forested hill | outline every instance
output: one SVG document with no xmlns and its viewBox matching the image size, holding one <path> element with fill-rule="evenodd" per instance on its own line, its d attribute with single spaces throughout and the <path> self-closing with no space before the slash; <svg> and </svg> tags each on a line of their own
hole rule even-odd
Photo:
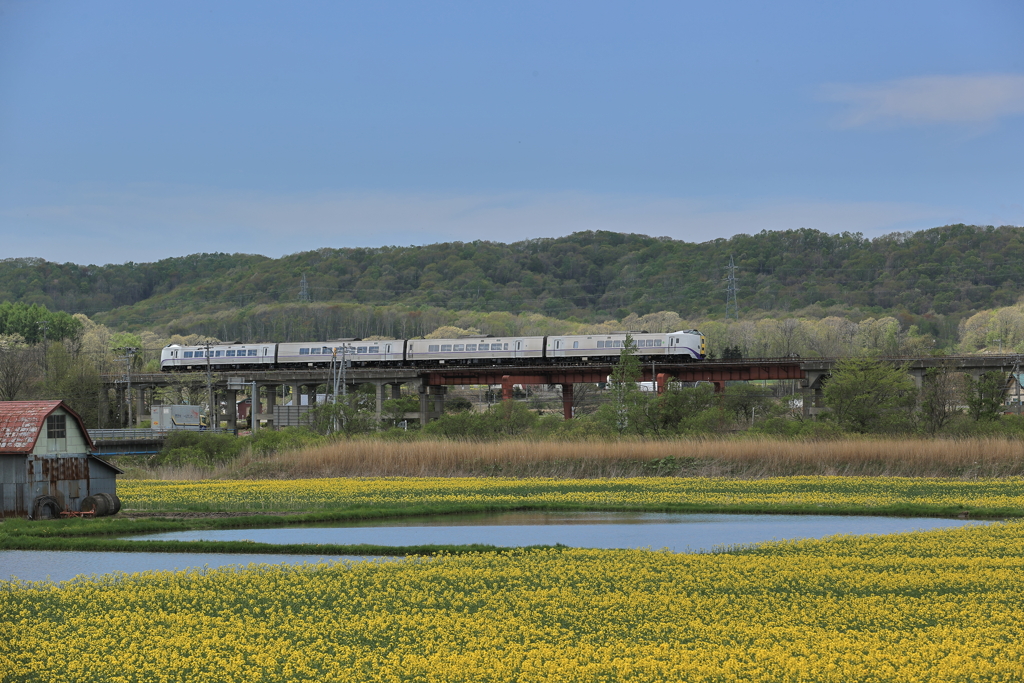
<svg viewBox="0 0 1024 683">
<path fill-rule="evenodd" d="M 255 255 L 201 254 L 149 263 L 96 266 L 53 263 L 37 259 L 8 259 L 0 262 L 0 299 L 97 316 L 109 324 L 159 325 L 184 314 L 241 308 L 257 303 L 298 302 L 304 275 L 309 300 L 439 307 L 456 310 L 534 311 L 564 318 L 595 319 L 670 309 L 689 319 L 723 312 L 725 304 L 725 275 L 730 256 L 735 257 L 740 312 L 759 310 L 791 311 L 813 304 L 844 304 L 867 311 L 954 314 L 1014 303 L 1022 292 L 1024 280 L 1024 228 L 955 225 L 870 239 L 851 233 L 833 235 L 808 229 L 742 235 L 696 244 L 662 238 L 606 232 L 583 232 L 564 237 L 503 244 L 493 242 L 449 243 L 410 247 L 320 249 L 275 259 Z"/>
</svg>

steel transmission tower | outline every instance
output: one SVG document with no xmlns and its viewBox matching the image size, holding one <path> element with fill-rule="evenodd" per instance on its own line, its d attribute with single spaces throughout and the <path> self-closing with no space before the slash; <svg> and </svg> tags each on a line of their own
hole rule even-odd
<svg viewBox="0 0 1024 683">
<path fill-rule="evenodd" d="M 732 256 L 730 256 L 730 261 L 727 267 L 728 273 L 726 278 L 727 284 L 727 297 L 725 313 L 726 318 L 732 317 L 738 320 L 738 306 L 737 297 L 738 287 L 735 273 L 736 267 Z"/>
<path fill-rule="evenodd" d="M 306 303 L 310 302 L 310 298 L 308 284 L 307 279 L 305 273 L 303 273 L 300 283 L 299 301 Z"/>
</svg>

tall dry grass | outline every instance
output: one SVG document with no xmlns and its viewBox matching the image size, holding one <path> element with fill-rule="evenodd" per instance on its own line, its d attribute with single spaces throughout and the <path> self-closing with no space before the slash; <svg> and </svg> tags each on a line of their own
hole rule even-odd
<svg viewBox="0 0 1024 683">
<path fill-rule="evenodd" d="M 504 441 L 500 442 L 424 441 L 400 443 L 369 440 L 344 442 L 261 458 L 245 456 L 217 470 L 167 468 L 150 473 L 160 478 L 179 479 L 224 478 L 284 478 L 418 476 L 486 476 L 580 478 L 644 476 L 690 476 L 752 478 L 799 475 L 892 476 L 958 478 L 992 478 L 1024 475 L 1024 442 L 1002 438 L 938 439 L 867 439 L 807 442 L 763 438 L 747 440 L 702 439 L 669 441 L 570 442 Z"/>
</svg>

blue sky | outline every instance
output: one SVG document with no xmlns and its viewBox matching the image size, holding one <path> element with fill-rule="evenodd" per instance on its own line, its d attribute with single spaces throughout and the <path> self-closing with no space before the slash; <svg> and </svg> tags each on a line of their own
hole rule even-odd
<svg viewBox="0 0 1024 683">
<path fill-rule="evenodd" d="M 596 229 L 663 235 L 692 241 L 798 227 L 877 234 L 957 223 L 1024 225 L 1024 4 L 1018 1 L 924 2 L 512 2 L 34 2 L 0 1 L 0 256 L 94 263 L 145 261 L 207 250 L 279 255 L 323 247 L 404 245 L 480 238 L 503 242 Z"/>
</svg>

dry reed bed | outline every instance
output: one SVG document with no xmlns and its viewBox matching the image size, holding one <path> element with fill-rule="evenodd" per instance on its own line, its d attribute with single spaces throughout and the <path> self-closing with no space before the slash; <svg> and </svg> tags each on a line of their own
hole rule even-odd
<svg viewBox="0 0 1024 683">
<path fill-rule="evenodd" d="M 388 442 L 372 440 L 345 441 L 321 447 L 279 454 L 263 459 L 246 456 L 218 470 L 165 470 L 155 473 L 159 478 L 274 478 L 420 476 L 488 476 L 580 478 L 635 476 L 690 476 L 752 478 L 795 475 L 898 476 L 975 479 L 1024 475 L 1024 441 L 996 438 L 969 439 L 868 439 L 825 441 L 793 441 L 773 439 L 739 440 L 704 439 L 664 441 L 570 442 L 503 441 L 497 442 L 444 441 Z"/>
</svg>

